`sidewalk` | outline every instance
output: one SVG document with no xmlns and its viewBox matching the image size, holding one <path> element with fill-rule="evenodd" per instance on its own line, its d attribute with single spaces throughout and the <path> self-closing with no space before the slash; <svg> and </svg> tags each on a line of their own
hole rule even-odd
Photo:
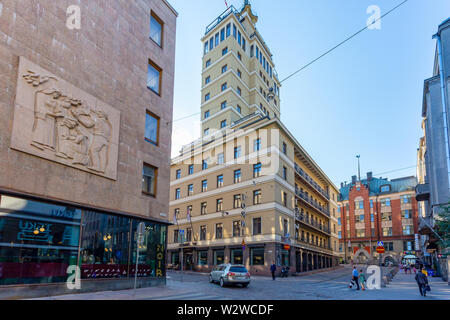
<svg viewBox="0 0 450 320">
<path fill-rule="evenodd" d="M 415 274 L 405 274 L 399 271 L 392 281 L 386 287 L 379 290 L 368 290 L 364 291 L 364 295 L 359 295 L 357 299 L 366 300 L 372 300 L 376 299 L 383 300 L 450 300 L 450 287 L 447 282 L 442 281 L 442 278 L 438 278 L 428 277 L 429 284 L 431 288 L 431 291 L 427 293 L 427 297 L 421 297 L 418 286 L 415 280 Z"/>
</svg>

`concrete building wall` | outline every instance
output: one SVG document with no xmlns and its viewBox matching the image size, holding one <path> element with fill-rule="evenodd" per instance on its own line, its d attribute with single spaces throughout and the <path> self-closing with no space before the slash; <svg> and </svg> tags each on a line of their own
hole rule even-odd
<svg viewBox="0 0 450 320">
<path fill-rule="evenodd" d="M 171 148 L 171 126 L 160 125 L 160 145 L 154 146 L 144 140 L 146 110 L 150 111 L 159 117 L 161 123 L 172 122 L 176 17 L 173 10 L 163 1 L 150 0 L 134 2 L 112 1 L 80 1 L 81 15 L 81 30 L 69 30 L 66 26 L 66 12 L 68 3 L 64 1 L 37 0 L 33 1 L 3 1 L 0 19 L 0 114 L 0 188 L 58 200 L 69 200 L 76 203 L 152 218 L 165 219 L 159 215 L 167 212 L 170 175 L 168 164 Z M 120 111 L 120 138 L 118 150 L 117 181 L 111 180 L 10 149 L 19 59 L 20 55 L 24 57 L 73 85 Z M 158 185 L 156 198 L 142 195 L 142 169 L 144 161 L 158 168 Z M 151 58 L 162 70 L 162 82 L 161 95 L 157 95 L 146 87 L 148 62 Z M 164 22 L 164 32 L 162 48 L 149 39 L 149 25 L 151 10 Z"/>
</svg>

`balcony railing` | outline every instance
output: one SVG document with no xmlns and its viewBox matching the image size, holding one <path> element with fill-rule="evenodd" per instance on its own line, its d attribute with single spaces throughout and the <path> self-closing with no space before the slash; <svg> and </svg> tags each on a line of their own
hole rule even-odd
<svg viewBox="0 0 450 320">
<path fill-rule="evenodd" d="M 318 192 L 325 198 L 328 200 L 330 200 L 329 193 L 322 188 L 301 168 L 296 164 L 295 165 L 295 170 L 299 175 L 302 178 L 307 182 Z"/>
<path fill-rule="evenodd" d="M 322 232 L 323 233 L 330 235 L 331 233 L 329 226 L 323 225 L 325 224 L 318 223 L 312 219 L 311 219 L 303 214 L 299 213 L 296 213 L 295 216 L 298 221 L 300 221 L 305 224 L 316 229 L 317 230 Z"/>
<path fill-rule="evenodd" d="M 331 246 L 325 244 L 321 246 L 314 243 L 309 242 L 304 239 L 298 238 L 296 241 L 303 244 L 306 244 L 312 247 L 328 250 L 332 250 Z"/>
<path fill-rule="evenodd" d="M 212 22 L 206 27 L 205 35 L 206 35 L 213 29 L 222 21 L 231 14 L 234 13 L 234 14 L 238 13 L 238 12 L 232 4 L 229 8 L 228 8 Z"/>
<path fill-rule="evenodd" d="M 295 192 L 298 197 L 305 202 L 322 213 L 328 216 L 329 217 L 330 215 L 329 208 L 322 206 L 318 203 L 306 195 L 306 193 L 298 189 L 296 189 Z"/>
</svg>

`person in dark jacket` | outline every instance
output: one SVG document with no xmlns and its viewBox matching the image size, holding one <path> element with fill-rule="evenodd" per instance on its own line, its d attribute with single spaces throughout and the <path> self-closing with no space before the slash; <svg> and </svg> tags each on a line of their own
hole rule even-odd
<svg viewBox="0 0 450 320">
<path fill-rule="evenodd" d="M 273 263 L 270 268 L 270 272 L 271 270 L 273 280 L 275 280 L 275 276 L 276 268 L 277 268 L 274 260 Z"/>
<path fill-rule="evenodd" d="M 420 293 L 422 296 L 426 296 L 426 288 L 428 284 L 428 280 L 426 275 L 422 272 L 418 272 L 420 273 L 416 274 L 415 279 L 419 287 Z"/>
</svg>

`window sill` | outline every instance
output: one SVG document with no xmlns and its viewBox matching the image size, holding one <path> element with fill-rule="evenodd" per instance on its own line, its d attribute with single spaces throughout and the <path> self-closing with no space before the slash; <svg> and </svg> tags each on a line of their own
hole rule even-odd
<svg viewBox="0 0 450 320">
<path fill-rule="evenodd" d="M 144 195 L 148 197 L 156 198 L 156 195 L 154 194 L 149 193 L 144 191 L 142 191 L 142 195 Z"/>
</svg>

